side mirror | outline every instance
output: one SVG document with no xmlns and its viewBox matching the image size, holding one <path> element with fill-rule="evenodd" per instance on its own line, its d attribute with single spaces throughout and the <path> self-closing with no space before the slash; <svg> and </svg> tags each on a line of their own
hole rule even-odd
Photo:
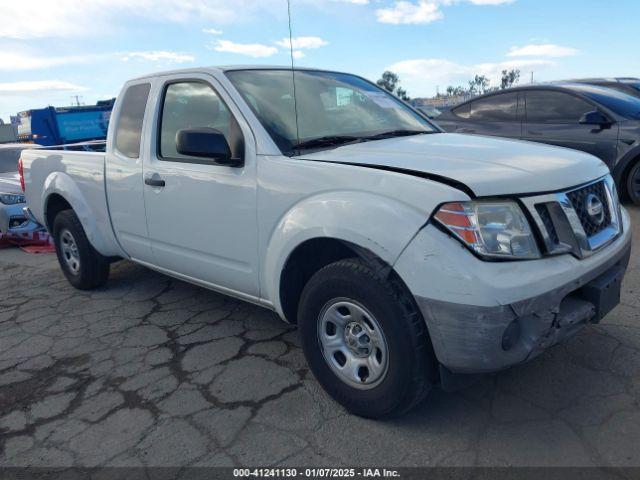
<svg viewBox="0 0 640 480">
<path fill-rule="evenodd" d="M 579 123 L 583 125 L 592 125 L 597 126 L 601 128 L 605 128 L 610 126 L 611 122 L 604 114 L 597 110 L 596 110 L 585 113 L 580 119 Z"/>
<path fill-rule="evenodd" d="M 178 153 L 185 155 L 212 159 L 216 164 L 229 166 L 238 167 L 243 165 L 243 159 L 232 158 L 232 154 L 228 143 L 223 133 L 216 129 L 205 127 L 201 128 L 182 129 L 177 132 L 176 137 L 176 148 Z"/>
</svg>

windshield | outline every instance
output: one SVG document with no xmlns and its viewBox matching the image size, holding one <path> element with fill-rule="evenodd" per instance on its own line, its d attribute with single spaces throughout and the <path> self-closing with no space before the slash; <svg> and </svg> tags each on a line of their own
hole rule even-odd
<svg viewBox="0 0 640 480">
<path fill-rule="evenodd" d="M 252 109 L 264 127 L 284 154 L 291 154 L 305 148 L 325 148 L 349 142 L 362 141 L 401 135 L 432 133 L 436 131 L 426 120 L 395 97 L 363 79 L 352 75 L 330 72 L 295 70 L 295 91 L 292 70 L 239 70 L 225 73 Z"/>
<path fill-rule="evenodd" d="M 625 85 L 627 85 L 637 90 L 640 90 L 640 81 L 632 80 L 622 80 L 621 83 Z"/>
<path fill-rule="evenodd" d="M 587 85 L 581 85 L 574 88 L 589 98 L 602 105 L 619 115 L 629 118 L 636 119 L 640 119 L 640 98 L 636 97 L 615 89 L 597 86 Z"/>
<path fill-rule="evenodd" d="M 597 84 L 604 87 L 605 87 L 625 93 L 632 96 L 640 98 L 640 84 L 627 83 L 617 82 L 618 83 Z"/>
</svg>

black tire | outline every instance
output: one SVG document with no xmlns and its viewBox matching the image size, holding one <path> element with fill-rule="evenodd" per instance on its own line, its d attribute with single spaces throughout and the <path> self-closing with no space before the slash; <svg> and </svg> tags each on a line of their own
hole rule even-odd
<svg viewBox="0 0 640 480">
<path fill-rule="evenodd" d="M 637 160 L 635 164 L 631 168 L 627 177 L 627 193 L 631 201 L 636 205 L 640 205 L 640 160 Z"/>
<path fill-rule="evenodd" d="M 64 274 L 71 285 L 80 290 L 92 290 L 102 285 L 108 280 L 110 263 L 108 258 L 103 256 L 94 249 L 88 240 L 80 222 L 73 210 L 65 210 L 58 213 L 54 220 L 53 227 L 54 242 L 59 263 Z M 76 245 L 77 257 L 77 270 L 74 271 L 68 260 L 69 256 L 65 252 L 65 243 L 63 236 L 67 239 L 66 245 L 68 245 L 69 234 Z"/>
<path fill-rule="evenodd" d="M 385 418 L 400 415 L 408 411 L 424 399 L 437 379 L 437 363 L 423 318 L 406 288 L 399 280 L 384 278 L 373 268 L 359 259 L 346 259 L 331 264 L 318 271 L 309 281 L 304 288 L 298 310 L 298 320 L 303 350 L 311 370 L 325 390 L 351 413 L 368 418 Z M 325 359 L 319 336 L 320 316 L 332 302 L 346 298 L 356 302 L 370 312 L 375 317 L 383 332 L 386 342 L 388 357 L 386 373 L 377 384 L 366 390 L 354 388 L 336 374 Z"/>
</svg>

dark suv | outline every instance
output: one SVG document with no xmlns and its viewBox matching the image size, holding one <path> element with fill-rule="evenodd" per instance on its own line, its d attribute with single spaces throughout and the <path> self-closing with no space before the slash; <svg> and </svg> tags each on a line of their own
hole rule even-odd
<svg viewBox="0 0 640 480">
<path fill-rule="evenodd" d="M 605 162 L 611 170 L 621 193 L 627 195 L 635 204 L 640 204 L 640 99 L 617 90 L 599 86 L 577 83 L 522 86 L 478 97 L 461 104 L 437 118 L 436 123 L 448 132 L 498 136 L 538 142 L 580 150 L 595 155 Z"/>
</svg>

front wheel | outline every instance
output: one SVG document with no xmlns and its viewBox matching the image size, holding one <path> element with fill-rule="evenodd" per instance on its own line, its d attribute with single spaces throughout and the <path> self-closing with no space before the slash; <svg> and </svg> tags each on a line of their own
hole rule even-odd
<svg viewBox="0 0 640 480">
<path fill-rule="evenodd" d="M 630 199 L 635 205 L 640 205 L 640 161 L 639 159 L 631 169 L 627 178 L 627 191 Z"/>
<path fill-rule="evenodd" d="M 105 283 L 109 274 L 109 260 L 96 251 L 89 242 L 78 218 L 72 210 L 64 210 L 55 217 L 53 229 L 55 247 L 60 266 L 68 281 L 77 289 L 86 290 L 97 288 Z"/>
<path fill-rule="evenodd" d="M 304 288 L 298 312 L 299 327 L 303 349 L 311 370 L 327 392 L 350 412 L 368 418 L 382 418 L 404 413 L 421 401 L 427 395 L 438 369 L 424 321 L 405 287 L 391 280 L 383 278 L 360 259 L 347 259 L 330 264 L 316 273 Z"/>
</svg>

